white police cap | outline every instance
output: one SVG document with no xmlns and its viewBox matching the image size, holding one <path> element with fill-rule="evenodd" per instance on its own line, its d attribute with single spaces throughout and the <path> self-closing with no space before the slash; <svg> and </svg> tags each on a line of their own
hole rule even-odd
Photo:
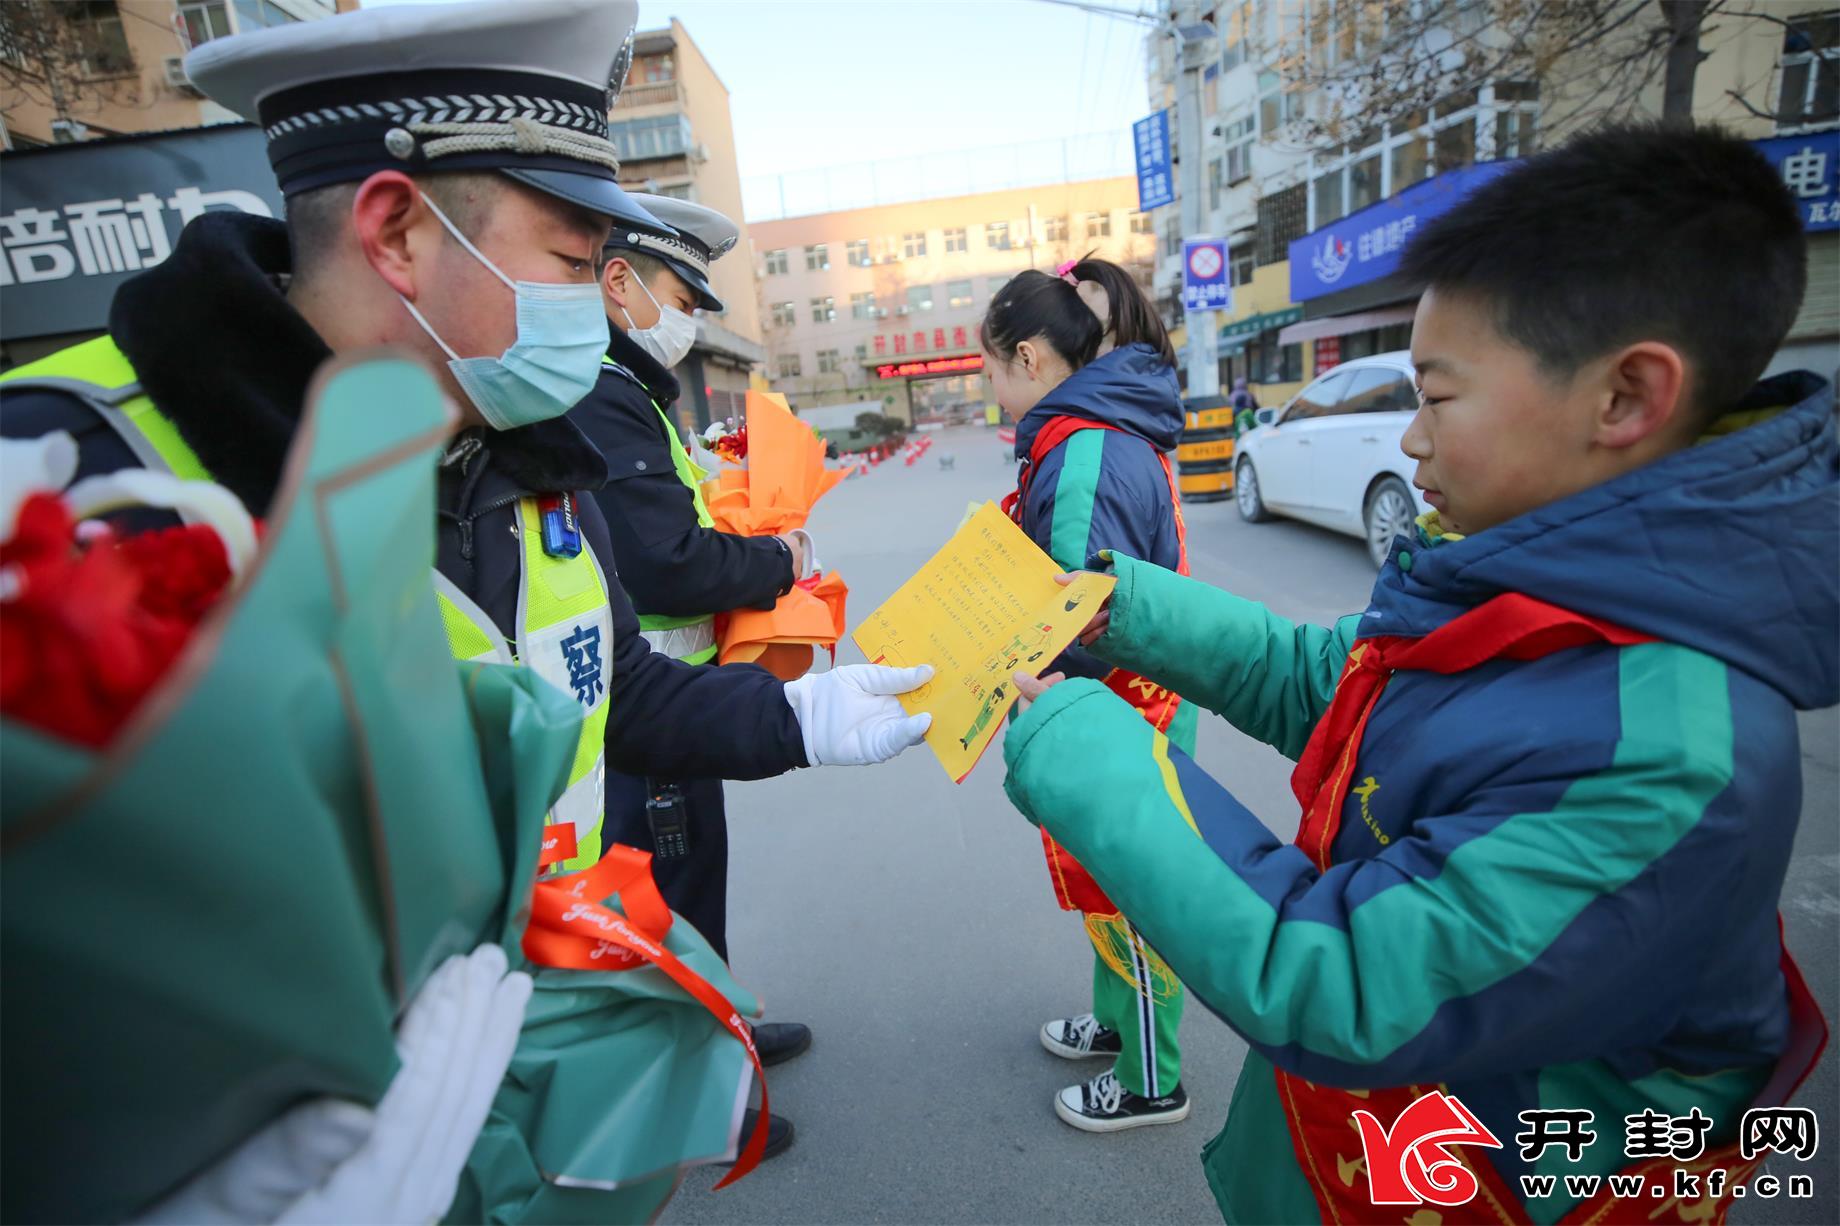
<svg viewBox="0 0 1840 1226">
<path fill-rule="evenodd" d="M 633 199 L 662 224 L 616 224 L 605 246 L 609 253 L 624 249 L 646 253 L 662 259 L 698 296 L 700 308 L 720 312 L 725 306 L 712 290 L 708 281 L 709 265 L 736 246 L 740 233 L 737 224 L 726 216 L 703 205 L 681 199 L 645 193 L 633 193 Z"/>
<path fill-rule="evenodd" d="M 630 67 L 636 0 L 493 0 L 377 8 L 212 40 L 186 57 L 187 77 L 209 97 L 266 129 L 270 159 L 282 191 L 289 195 L 395 168 L 417 173 L 492 170 L 624 224 L 656 222 L 617 185 L 618 156 L 609 136 L 608 113 Z"/>
</svg>

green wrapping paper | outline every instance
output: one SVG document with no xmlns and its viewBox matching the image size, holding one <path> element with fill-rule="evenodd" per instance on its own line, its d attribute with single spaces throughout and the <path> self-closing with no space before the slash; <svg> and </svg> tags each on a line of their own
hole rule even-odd
<svg viewBox="0 0 1840 1226">
<path fill-rule="evenodd" d="M 439 387 L 417 364 L 389 357 L 331 362 L 317 377 L 255 564 L 104 753 L 0 722 L 0 954 L 4 959 L 0 1214 L 8 1220 L 119 1221 L 147 1208 L 300 1099 L 324 1094 L 377 1102 L 396 1070 L 392 1029 L 407 1001 L 439 962 L 484 940 L 502 941 L 515 966 L 545 810 L 562 788 L 579 731 L 577 704 L 524 669 L 454 664 L 430 589 L 436 461 L 450 425 Z M 664 1203 L 681 1164 L 721 1154 L 732 1145 L 746 1058 L 702 1008 L 649 968 L 615 975 L 542 971 L 513 1066 L 463 1181 L 455 1215 L 491 1220 L 643 1220 Z M 669 944 L 743 1009 L 754 1007 L 687 924 L 675 925 Z"/>
</svg>

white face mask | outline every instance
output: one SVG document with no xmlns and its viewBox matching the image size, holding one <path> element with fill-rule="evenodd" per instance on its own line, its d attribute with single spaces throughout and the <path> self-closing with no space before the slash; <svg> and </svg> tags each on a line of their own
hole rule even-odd
<svg viewBox="0 0 1840 1226">
<path fill-rule="evenodd" d="M 626 335 L 663 366 L 668 369 L 682 361 L 692 348 L 696 338 L 696 323 L 691 316 L 673 307 L 660 304 L 635 270 L 633 278 L 660 313 L 659 321 L 649 329 L 637 329 L 629 312 L 622 308 L 627 320 L 628 328 Z"/>
</svg>

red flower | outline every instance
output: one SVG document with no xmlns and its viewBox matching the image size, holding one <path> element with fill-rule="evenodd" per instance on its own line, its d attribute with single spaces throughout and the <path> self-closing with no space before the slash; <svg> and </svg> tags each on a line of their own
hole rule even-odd
<svg viewBox="0 0 1840 1226">
<path fill-rule="evenodd" d="M 191 525 L 119 540 L 105 529 L 81 543 L 65 504 L 56 495 L 40 493 L 22 504 L 12 539 L 0 543 L 0 713 L 50 733 L 90 746 L 105 745 L 171 665 L 199 620 L 224 591 L 230 577 L 227 555 L 214 529 Z"/>
</svg>

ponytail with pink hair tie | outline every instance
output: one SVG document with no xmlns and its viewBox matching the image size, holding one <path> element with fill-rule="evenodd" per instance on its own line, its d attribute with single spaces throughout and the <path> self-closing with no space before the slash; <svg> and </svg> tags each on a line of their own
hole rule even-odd
<svg viewBox="0 0 1840 1226">
<path fill-rule="evenodd" d="M 1073 274 L 1072 270 L 1079 261 L 1075 260 L 1069 260 L 1059 265 L 1056 271 L 1056 275 L 1068 284 L 1077 288 L 1079 281 Z"/>
</svg>

